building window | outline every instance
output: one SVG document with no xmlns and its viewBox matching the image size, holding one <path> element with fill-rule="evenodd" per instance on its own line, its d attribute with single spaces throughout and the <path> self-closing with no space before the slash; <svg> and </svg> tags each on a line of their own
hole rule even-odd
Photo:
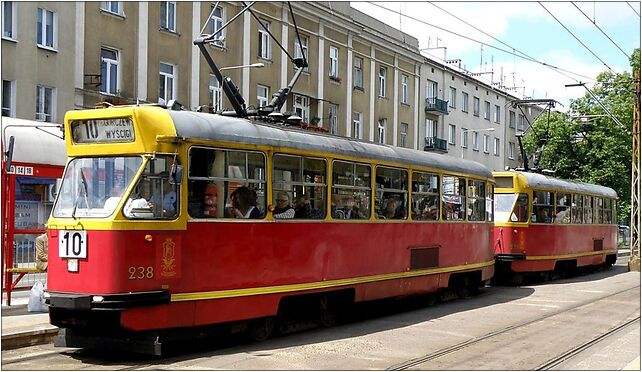
<svg viewBox="0 0 642 372">
<path fill-rule="evenodd" d="M 332 78 L 338 78 L 339 74 L 339 65 L 338 61 L 339 55 L 338 48 L 334 47 L 330 47 L 329 54 L 330 61 L 329 64 L 329 76 Z"/>
<path fill-rule="evenodd" d="M 51 87 L 47 87 L 38 85 L 36 88 L 36 112 L 35 119 L 38 121 L 48 122 L 52 122 L 54 118 L 55 96 L 55 89 Z"/>
<path fill-rule="evenodd" d="M 56 47 L 55 42 L 55 27 L 56 15 L 54 12 L 50 11 L 40 8 L 38 8 L 37 13 L 37 45 L 43 47 L 54 48 Z"/>
<path fill-rule="evenodd" d="M 449 100 L 449 107 L 454 108 L 456 108 L 456 88 L 452 87 L 450 87 Z"/>
<path fill-rule="evenodd" d="M 174 65 L 160 62 L 160 75 L 159 94 L 159 98 L 164 100 L 165 104 L 166 104 L 171 100 L 175 98 L 176 84 L 176 68 Z"/>
<path fill-rule="evenodd" d="M 329 104 L 328 106 L 329 110 L 329 125 L 330 133 L 335 135 L 338 134 L 338 106 L 333 104 Z"/>
<path fill-rule="evenodd" d="M 362 137 L 362 113 L 358 112 L 354 112 L 353 114 L 352 127 L 352 134 L 353 138 L 361 139 Z"/>
<path fill-rule="evenodd" d="M 213 75 L 209 75 L 209 100 L 210 104 L 215 112 L 222 110 L 222 88 L 221 88 L 217 78 Z"/>
<path fill-rule="evenodd" d="M 354 87 L 356 88 L 363 89 L 363 59 L 355 56 L 354 61 Z"/>
<path fill-rule="evenodd" d="M 468 93 L 462 92 L 462 112 L 468 112 Z"/>
<path fill-rule="evenodd" d="M 479 117 L 480 113 L 480 101 L 478 97 L 474 97 L 473 100 L 473 115 Z"/>
<path fill-rule="evenodd" d="M 456 143 L 456 126 L 452 124 L 449 125 L 448 143 L 452 145 L 455 145 Z"/>
<path fill-rule="evenodd" d="M 463 148 L 467 148 L 468 146 L 468 129 L 464 128 L 462 128 L 461 137 L 461 145 Z"/>
<path fill-rule="evenodd" d="M 479 136 L 478 132 L 474 131 L 472 133 L 472 144 L 474 152 L 479 150 L 478 136 Z"/>
<path fill-rule="evenodd" d="M 309 103 L 309 97 L 301 95 L 297 95 L 295 94 L 293 98 L 294 104 L 294 110 L 297 115 L 302 118 L 302 122 L 309 122 L 309 114 L 310 110 Z"/>
<path fill-rule="evenodd" d="M 400 139 L 399 143 L 400 147 L 407 147 L 407 140 L 408 128 L 408 124 L 406 123 L 401 123 L 400 134 Z"/>
<path fill-rule="evenodd" d="M 14 95 L 15 93 L 15 82 L 8 80 L 2 80 L 2 116 L 15 117 L 15 103 L 14 105 L 15 99 Z"/>
<path fill-rule="evenodd" d="M 500 139 L 496 137 L 494 139 L 494 152 L 493 152 L 495 156 L 499 156 L 500 154 Z"/>
<path fill-rule="evenodd" d="M 524 119 L 525 119 L 524 115 L 520 114 L 519 113 L 518 120 L 518 127 L 517 129 L 521 131 L 524 131 Z"/>
<path fill-rule="evenodd" d="M 13 1 L 3 1 L 2 4 L 3 8 L 2 13 L 3 37 L 12 39 L 16 39 L 15 23 L 14 21 L 16 16 L 15 12 L 16 8 Z"/>
<path fill-rule="evenodd" d="M 258 53 L 259 57 L 267 60 L 271 60 L 271 38 L 268 32 L 270 29 L 270 23 L 262 20 L 260 21 L 265 27 L 265 29 L 259 25 L 259 36 Z"/>
<path fill-rule="evenodd" d="M 494 118 L 494 122 L 499 124 L 500 122 L 500 107 L 499 105 L 495 105 Z"/>
<path fill-rule="evenodd" d="M 426 84 L 426 98 L 430 99 L 435 98 L 437 98 L 438 92 L 438 83 L 430 80 L 428 80 Z"/>
<path fill-rule="evenodd" d="M 118 94 L 119 86 L 119 51 L 107 48 L 101 48 L 101 79 L 100 92 L 104 94 L 114 95 Z"/>
<path fill-rule="evenodd" d="M 300 44 L 299 41 L 299 37 L 295 37 L 294 44 L 294 57 L 295 59 L 300 58 L 304 58 L 304 56 L 307 62 L 308 54 L 308 38 L 303 36 L 300 36 Z M 304 71 L 308 72 L 308 67 L 304 67 Z M 302 52 L 303 49 L 303 54 Z"/>
<path fill-rule="evenodd" d="M 263 107 L 268 105 L 269 89 L 267 86 L 259 85 L 257 85 L 257 107 Z"/>
<path fill-rule="evenodd" d="M 378 122 L 378 143 L 385 144 L 386 142 L 386 119 L 380 119 Z"/>
<path fill-rule="evenodd" d="M 408 104 L 408 76 L 406 75 L 402 75 L 401 84 L 402 88 L 401 95 L 401 102 L 405 104 Z"/>
<path fill-rule="evenodd" d="M 484 151 L 485 153 L 489 153 L 489 135 L 484 134 L 486 135 L 483 136 L 483 145 Z"/>
<path fill-rule="evenodd" d="M 508 158 L 512 160 L 513 158 L 514 160 L 515 143 L 511 142 L 509 142 L 508 153 Z"/>
<path fill-rule="evenodd" d="M 224 10 L 222 7 L 218 6 L 211 12 L 210 29 L 211 34 L 214 34 L 221 30 L 225 20 L 224 15 Z M 212 42 L 215 45 L 219 47 L 224 47 L 225 45 L 224 36 L 225 38 L 225 31 L 224 29 L 217 34 L 215 38 Z M 214 8 L 212 5 L 212 9 Z"/>
<path fill-rule="evenodd" d="M 515 128 L 516 126 L 516 115 L 514 111 L 509 111 L 509 127 L 511 128 Z"/>
<path fill-rule="evenodd" d="M 161 6 L 160 10 L 161 16 L 160 23 L 160 27 L 167 30 L 172 31 L 176 31 L 176 2 L 172 1 L 164 1 L 159 5 Z"/>
<path fill-rule="evenodd" d="M 486 101 L 485 102 L 485 108 L 484 115 L 484 119 L 489 120 L 490 120 L 490 111 L 491 107 L 490 102 Z"/>
<path fill-rule="evenodd" d="M 432 119 L 426 119 L 426 137 L 428 138 L 432 138 L 437 136 L 437 121 Z"/>
<path fill-rule="evenodd" d="M 380 67 L 379 70 L 379 96 L 382 97 L 386 97 L 386 79 L 387 69 L 384 67 Z"/>
<path fill-rule="evenodd" d="M 120 1 L 103 1 L 102 0 L 100 9 L 101 9 L 107 12 L 113 13 L 118 15 L 122 15 L 123 14 L 122 9 L 122 2 Z"/>
</svg>

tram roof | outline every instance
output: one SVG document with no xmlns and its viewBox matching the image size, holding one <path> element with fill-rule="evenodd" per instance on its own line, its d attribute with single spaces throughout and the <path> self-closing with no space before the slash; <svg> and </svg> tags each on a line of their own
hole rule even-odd
<svg viewBox="0 0 642 372">
<path fill-rule="evenodd" d="M 12 161 L 37 164 L 56 165 L 64 166 L 66 163 L 66 153 L 65 142 L 62 138 L 61 124 L 48 123 L 7 117 L 3 116 L 1 120 L 2 124 L 2 142 L 3 148 L 6 152 L 10 136 L 14 136 L 14 148 Z"/>
<path fill-rule="evenodd" d="M 330 135 L 306 132 L 298 129 L 254 122 L 245 119 L 185 111 L 168 111 L 174 122 L 177 135 L 189 138 L 200 138 L 214 140 L 291 148 L 301 150 L 324 152 L 346 156 L 408 164 L 473 175 L 486 178 L 492 178 L 492 172 L 483 165 L 473 161 L 460 159 L 444 155 L 357 140 L 338 137 Z"/>
<path fill-rule="evenodd" d="M 608 187 L 576 181 L 561 179 L 546 175 L 537 173 L 525 172 L 515 172 L 522 175 L 527 179 L 529 187 L 536 188 L 567 190 L 571 192 L 585 193 L 613 198 L 617 198 L 617 193 L 612 189 Z"/>
</svg>

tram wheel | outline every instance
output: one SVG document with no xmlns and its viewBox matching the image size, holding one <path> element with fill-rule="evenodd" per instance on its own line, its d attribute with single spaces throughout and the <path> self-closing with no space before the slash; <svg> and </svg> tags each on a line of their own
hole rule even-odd
<svg viewBox="0 0 642 372">
<path fill-rule="evenodd" d="M 272 333 L 276 322 L 274 317 L 266 317 L 251 321 L 249 324 L 249 336 L 253 341 L 258 342 L 262 342 L 268 339 Z"/>
<path fill-rule="evenodd" d="M 337 300 L 327 296 L 323 296 L 319 302 L 319 322 L 322 327 L 331 327 L 337 324 L 339 320 L 340 315 L 340 311 L 339 307 L 336 302 Z"/>
</svg>

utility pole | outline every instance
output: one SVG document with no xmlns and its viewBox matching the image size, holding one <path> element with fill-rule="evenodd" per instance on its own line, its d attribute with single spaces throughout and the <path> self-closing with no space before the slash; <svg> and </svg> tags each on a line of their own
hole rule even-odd
<svg viewBox="0 0 642 372">
<path fill-rule="evenodd" d="M 640 171 L 642 168 L 640 153 L 640 142 L 641 138 L 640 131 L 640 70 L 634 70 L 634 93 L 632 143 L 632 178 L 631 201 L 631 213 L 630 230 L 631 234 L 630 245 L 630 258 L 628 266 L 630 271 L 640 271 L 640 228 L 642 225 L 642 215 L 640 212 L 640 199 L 642 195 L 642 183 L 640 177 Z"/>
</svg>

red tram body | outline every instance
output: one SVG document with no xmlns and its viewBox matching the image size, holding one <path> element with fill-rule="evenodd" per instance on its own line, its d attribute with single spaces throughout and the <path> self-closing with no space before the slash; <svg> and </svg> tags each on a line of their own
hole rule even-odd
<svg viewBox="0 0 642 372">
<path fill-rule="evenodd" d="M 52 324 L 64 329 L 56 340 L 56 346 L 101 347 L 108 345 L 160 355 L 164 336 L 202 326 L 240 321 L 269 333 L 270 324 L 287 299 L 312 298 L 318 300 L 322 316 L 329 303 L 338 299 L 356 302 L 434 292 L 446 288 L 483 286 L 494 274 L 492 223 L 492 174 L 478 163 L 428 153 L 324 135 L 216 115 L 169 110 L 149 105 L 68 112 L 64 121 L 69 160 L 58 198 L 49 222 L 48 300 Z M 294 200 L 310 198 L 319 217 L 277 219 L 271 201 L 284 194 Z M 244 184 L 253 188 L 261 219 L 232 219 L 226 215 L 230 201 Z M 217 216 L 205 217 L 194 211 L 196 203 L 206 191 L 206 185 L 218 187 Z M 339 219 L 334 214 L 336 196 L 360 200 L 361 219 Z M 161 200 L 139 209 L 129 207 L 145 178 L 153 194 L 169 189 Z M 426 217 L 428 200 L 437 204 L 436 217 Z M 400 207 L 385 220 L 385 202 Z M 169 216 L 165 203 L 172 191 L 175 209 Z M 123 133 L 116 141 L 109 131 L 116 128 Z"/>
<path fill-rule="evenodd" d="M 617 195 L 611 188 L 578 182 L 563 180 L 541 174 L 517 172 L 493 172 L 497 184 L 496 189 L 494 244 L 498 273 L 522 274 L 527 273 L 539 273 L 546 276 L 553 271 L 565 272 L 580 267 L 606 265 L 610 266 L 615 263 L 617 256 L 617 232 L 615 206 Z"/>
</svg>

